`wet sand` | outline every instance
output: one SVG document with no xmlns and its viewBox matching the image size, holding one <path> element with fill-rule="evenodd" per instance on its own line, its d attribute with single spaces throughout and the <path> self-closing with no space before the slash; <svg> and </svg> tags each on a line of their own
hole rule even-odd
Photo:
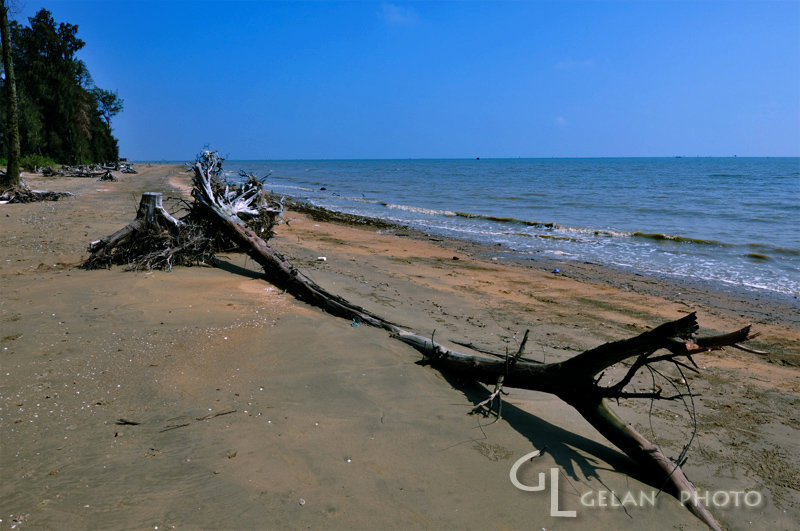
<svg viewBox="0 0 800 531">
<path fill-rule="evenodd" d="M 509 389 L 500 422 L 467 414 L 487 394 L 486 389 L 415 364 L 420 354 L 378 330 L 355 326 L 300 303 L 266 283 L 257 265 L 239 253 L 221 256 L 221 267 L 184 267 L 168 272 L 83 271 L 75 267 L 86 255 L 87 243 L 112 233 L 133 219 L 141 192 L 164 191 L 165 197 L 185 194 L 188 175 L 177 166 L 139 165 L 140 173 L 109 183 L 73 178 L 28 178 L 32 187 L 73 191 L 78 197 L 54 203 L 2 206 L 0 332 L 1 528 L 181 529 L 314 528 L 500 528 L 701 529 L 700 523 L 672 497 L 658 496 L 656 506 L 584 507 L 580 500 L 597 501 L 603 491 L 650 493 L 654 487 L 638 480 L 634 465 L 564 403 L 549 395 Z M 684 469 L 701 491 L 758 491 L 764 499 L 757 507 L 713 507 L 712 512 L 729 529 L 795 529 L 800 519 L 799 407 L 800 403 L 800 310 L 796 302 L 727 292 L 612 271 L 591 264 L 522 262 L 496 250 L 462 242 L 434 240 L 409 230 L 330 223 L 291 211 L 271 243 L 325 288 L 392 320 L 442 341 L 465 340 L 496 351 L 515 350 L 526 327 L 531 330 L 527 356 L 549 361 L 563 359 L 605 341 L 625 338 L 696 309 L 705 332 L 733 330 L 751 322 L 761 334 L 750 346 L 771 352 L 768 358 L 730 349 L 698 357 L 702 373 L 688 377 L 696 397 L 698 431 Z M 681 404 L 659 404 L 649 421 L 649 402 L 626 402 L 615 409 L 674 458 L 692 434 L 692 424 Z M 550 476 L 546 492 L 520 492 L 509 482 L 509 468 L 523 455 L 546 446 L 546 453 L 521 469 L 520 480 L 534 485 L 537 473 L 559 469 L 559 509 L 577 511 L 576 518 L 551 517 Z"/>
</svg>

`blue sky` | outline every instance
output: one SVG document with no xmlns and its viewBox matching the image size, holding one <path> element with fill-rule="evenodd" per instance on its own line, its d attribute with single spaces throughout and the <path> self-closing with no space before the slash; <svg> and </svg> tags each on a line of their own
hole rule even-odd
<svg viewBox="0 0 800 531">
<path fill-rule="evenodd" d="M 126 109 L 112 122 L 124 156 L 139 160 L 187 160 L 208 143 L 234 159 L 666 156 L 800 156 L 800 2 L 675 1 L 671 2 L 328 2 L 53 0 L 26 0 L 14 18 L 23 20 L 45 6 L 59 22 L 75 23 L 87 45 L 80 53 L 99 87 L 118 90 Z"/>
</svg>

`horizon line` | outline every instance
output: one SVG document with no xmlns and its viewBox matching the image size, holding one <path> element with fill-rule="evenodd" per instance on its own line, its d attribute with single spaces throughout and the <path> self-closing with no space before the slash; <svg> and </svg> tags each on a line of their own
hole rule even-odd
<svg viewBox="0 0 800 531">
<path fill-rule="evenodd" d="M 486 160 L 560 160 L 581 159 L 585 160 L 598 159 L 787 159 L 800 158 L 800 155 L 670 155 L 648 156 L 523 156 L 489 157 L 360 157 L 342 157 L 332 158 L 328 157 L 310 158 L 225 158 L 226 162 L 303 161 L 466 161 L 471 160 L 475 161 Z M 148 163 L 183 163 L 188 159 L 148 158 L 128 158 L 131 162 Z"/>
</svg>

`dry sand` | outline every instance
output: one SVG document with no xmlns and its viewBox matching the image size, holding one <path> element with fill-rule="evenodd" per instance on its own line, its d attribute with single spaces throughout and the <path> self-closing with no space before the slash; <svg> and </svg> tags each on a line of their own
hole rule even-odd
<svg viewBox="0 0 800 531">
<path fill-rule="evenodd" d="M 185 194 L 186 175 L 179 166 L 139 165 L 139 175 L 122 175 L 120 182 L 100 183 L 90 179 L 28 177 L 32 187 L 74 191 L 78 197 L 54 203 L 2 206 L 0 241 L 0 426 L 2 430 L 0 528 L 179 529 L 315 528 L 694 529 L 703 526 L 671 496 L 659 496 L 656 506 L 585 508 L 580 499 L 596 501 L 603 491 L 650 493 L 653 487 L 638 480 L 635 466 L 562 401 L 544 394 L 509 389 L 500 422 L 466 414 L 487 392 L 415 364 L 420 354 L 380 331 L 332 317 L 284 295 L 263 279 L 256 264 L 235 253 L 222 258 L 222 267 L 177 268 L 171 272 L 84 271 L 77 268 L 89 242 L 118 230 L 133 218 L 141 191 Z M 559 263 L 564 274 L 554 275 L 548 262 L 512 263 L 494 250 L 459 242 L 432 241 L 410 231 L 363 228 L 323 222 L 292 212 L 272 243 L 323 286 L 390 319 L 442 340 L 463 339 L 495 350 L 514 349 L 525 328 L 532 329 L 527 355 L 552 362 L 607 341 L 627 337 L 696 309 L 705 331 L 730 331 L 753 321 L 762 335 L 751 346 L 772 352 L 768 359 L 732 349 L 702 356 L 702 375 L 689 377 L 697 398 L 698 433 L 684 469 L 701 491 L 756 491 L 764 497 L 759 507 L 714 507 L 712 513 L 731 529 L 796 529 L 800 521 L 799 397 L 800 393 L 800 309 L 797 302 L 732 295 L 615 272 L 585 264 Z M 659 405 L 649 422 L 647 401 L 617 406 L 621 415 L 676 457 L 693 427 L 681 404 Z M 548 473 L 546 492 L 520 492 L 509 481 L 509 468 L 524 454 L 547 446 L 546 453 L 521 469 L 520 480 L 533 484 L 539 471 Z M 577 518 L 551 517 L 550 468 L 559 469 L 559 509 L 577 511 Z M 119 425 L 119 418 L 140 424 Z"/>
</svg>

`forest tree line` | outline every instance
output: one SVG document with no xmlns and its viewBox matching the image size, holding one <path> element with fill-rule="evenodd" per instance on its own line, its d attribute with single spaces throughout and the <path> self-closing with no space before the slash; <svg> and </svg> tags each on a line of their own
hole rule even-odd
<svg viewBox="0 0 800 531">
<path fill-rule="evenodd" d="M 14 21 L 9 23 L 18 108 L 19 140 L 22 160 L 51 160 L 66 164 L 81 164 L 119 160 L 118 140 L 112 134 L 111 119 L 122 110 L 122 102 L 117 93 L 100 88 L 95 85 L 85 63 L 77 58 L 76 54 L 86 43 L 77 36 L 78 26 L 67 23 L 56 23 L 49 11 L 42 9 L 33 17 L 29 17 L 27 26 Z M 0 159 L 6 159 L 9 153 L 6 105 L 1 105 L 0 111 Z M 0 101 L 5 101 L 8 90 L 5 71 L 0 63 Z"/>
</svg>

